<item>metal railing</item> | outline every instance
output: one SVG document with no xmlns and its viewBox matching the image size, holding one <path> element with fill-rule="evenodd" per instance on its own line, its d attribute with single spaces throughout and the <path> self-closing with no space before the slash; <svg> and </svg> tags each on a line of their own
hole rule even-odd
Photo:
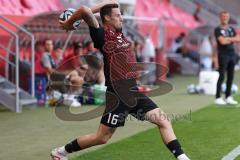
<svg viewBox="0 0 240 160">
<path fill-rule="evenodd" d="M 20 92 L 19 85 L 19 36 L 17 34 L 10 30 L 6 27 L 0 24 L 0 28 L 1 28 L 10 34 L 15 37 L 15 53 L 16 51 L 15 56 L 15 64 L 14 64 L 4 57 L 0 55 L 0 58 L 4 60 L 7 64 L 10 64 L 15 66 L 15 93 L 16 97 L 15 106 L 15 108 L 16 106 L 15 111 L 18 113 L 22 111 L 22 106 L 20 105 L 19 96 L 19 90 Z"/>
<path fill-rule="evenodd" d="M 16 24 L 16 23 L 9 19 L 4 16 L 0 15 L 0 18 L 5 21 L 9 24 L 15 27 L 23 32 L 31 38 L 31 94 L 33 98 L 35 95 L 35 86 L 34 88 L 35 84 L 35 38 L 33 34 L 29 32 L 24 28 Z M 9 69 L 8 64 L 6 64 L 6 68 L 5 73 L 7 80 L 9 77 L 8 78 Z M 7 58 L 9 62 L 9 52 L 7 52 Z M 19 43 L 18 44 L 19 46 Z"/>
</svg>

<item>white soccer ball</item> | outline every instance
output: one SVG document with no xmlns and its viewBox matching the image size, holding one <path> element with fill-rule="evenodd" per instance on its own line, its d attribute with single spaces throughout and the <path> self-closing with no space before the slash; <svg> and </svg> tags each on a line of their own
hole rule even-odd
<svg viewBox="0 0 240 160">
<path fill-rule="evenodd" d="M 81 20 L 78 20 L 74 22 L 73 25 L 74 29 L 76 29 L 76 30 L 80 29 Z"/>
<path fill-rule="evenodd" d="M 64 22 L 68 20 L 73 14 L 73 13 L 77 10 L 73 8 L 69 8 L 65 10 L 60 14 L 59 19 L 59 21 L 63 21 Z M 73 28 L 77 30 L 78 29 L 80 28 L 81 20 L 77 20 L 77 21 L 73 23 Z"/>
<path fill-rule="evenodd" d="M 197 85 L 191 84 L 187 86 L 187 91 L 189 94 L 193 94 L 196 93 L 196 88 L 195 90 L 196 86 Z"/>
<path fill-rule="evenodd" d="M 236 84 L 232 84 L 231 92 L 234 94 L 236 94 L 238 91 L 238 86 Z M 224 93 L 226 92 L 226 83 L 222 84 L 221 90 L 223 94 Z"/>
<path fill-rule="evenodd" d="M 69 19 L 73 14 L 76 10 L 72 8 L 69 8 L 65 10 L 60 14 L 59 19 L 60 20 L 64 22 L 65 21 Z"/>
<path fill-rule="evenodd" d="M 238 86 L 235 84 L 233 84 L 231 90 L 233 94 L 236 94 L 238 91 Z"/>
</svg>

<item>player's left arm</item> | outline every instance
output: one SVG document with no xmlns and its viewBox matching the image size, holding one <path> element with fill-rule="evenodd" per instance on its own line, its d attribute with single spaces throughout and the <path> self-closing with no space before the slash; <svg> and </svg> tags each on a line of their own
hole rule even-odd
<svg viewBox="0 0 240 160">
<path fill-rule="evenodd" d="M 233 37 L 229 37 L 229 39 L 232 43 L 236 43 L 240 42 L 240 35 L 237 34 L 234 28 L 232 28 L 233 30 L 234 36 Z"/>
<path fill-rule="evenodd" d="M 231 42 L 236 43 L 234 42 L 239 43 L 240 41 L 240 35 L 236 35 L 236 36 L 229 38 Z"/>
</svg>

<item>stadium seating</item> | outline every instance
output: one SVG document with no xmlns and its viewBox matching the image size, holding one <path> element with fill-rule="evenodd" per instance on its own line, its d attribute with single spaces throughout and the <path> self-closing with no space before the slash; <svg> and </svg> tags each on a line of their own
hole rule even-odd
<svg viewBox="0 0 240 160">
<path fill-rule="evenodd" d="M 202 0 L 200 1 L 196 0 L 192 0 L 197 4 L 199 4 L 205 9 L 211 13 L 217 16 L 222 10 L 226 10 L 230 12 L 231 13 L 230 22 L 231 24 L 235 24 L 240 23 L 238 16 L 240 15 L 239 8 L 240 3 L 239 0 L 232 0 L 231 3 L 226 2 L 228 1 L 222 0 Z"/>
<path fill-rule="evenodd" d="M 172 4 L 165 0 L 160 1 L 156 0 L 149 0 L 147 1 L 143 0 L 139 0 L 137 4 L 136 2 L 135 13 L 136 17 L 137 16 L 156 17 L 164 21 L 164 23 L 168 26 L 178 26 L 182 25 L 183 27 L 190 28 L 194 28 L 200 25 L 200 23 L 194 20 L 193 16 L 178 8 Z M 178 24 L 175 22 L 179 22 Z M 158 11 L 160 12 L 155 12 Z"/>
<path fill-rule="evenodd" d="M 177 7 L 166 0 L 159 1 L 157 0 L 147 0 L 149 1 L 142 0 L 138 0 L 138 3 L 136 3 L 135 12 L 135 16 L 153 17 L 157 17 L 158 18 L 164 23 L 165 27 L 165 41 L 166 47 L 170 47 L 170 45 L 173 39 L 181 32 L 186 32 L 195 28 L 196 28 L 202 24 L 198 22 L 193 18 L 193 16 L 192 15 Z M 143 34 L 149 34 L 149 26 L 145 26 L 141 25 L 140 29 Z M 154 44 L 158 44 L 159 43 L 154 41 L 157 39 L 159 34 L 156 32 L 152 31 L 151 34 Z M 155 31 L 157 31 L 157 27 Z"/>
<path fill-rule="evenodd" d="M 53 11 L 55 11 L 63 9 L 63 5 L 61 4 L 59 0 L 44 1 L 32 0 L 0 0 L 0 14 L 7 15 L 20 15 L 31 16 L 46 12 Z"/>
</svg>

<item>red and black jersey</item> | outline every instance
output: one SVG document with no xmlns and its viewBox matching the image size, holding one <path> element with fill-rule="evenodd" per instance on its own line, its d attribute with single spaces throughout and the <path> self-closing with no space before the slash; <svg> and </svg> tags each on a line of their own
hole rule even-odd
<svg viewBox="0 0 240 160">
<path fill-rule="evenodd" d="M 104 28 L 100 27 L 101 28 L 97 28 L 89 27 L 90 31 L 90 35 L 94 43 L 95 48 L 99 49 L 102 53 L 104 57 L 104 71 L 106 82 L 106 86 L 113 84 L 111 83 L 117 81 L 121 80 L 134 79 L 137 77 L 137 72 L 135 71 L 136 59 L 134 54 L 131 50 L 131 44 L 124 36 L 122 32 L 117 32 L 110 29 L 109 27 L 105 26 Z"/>
</svg>

